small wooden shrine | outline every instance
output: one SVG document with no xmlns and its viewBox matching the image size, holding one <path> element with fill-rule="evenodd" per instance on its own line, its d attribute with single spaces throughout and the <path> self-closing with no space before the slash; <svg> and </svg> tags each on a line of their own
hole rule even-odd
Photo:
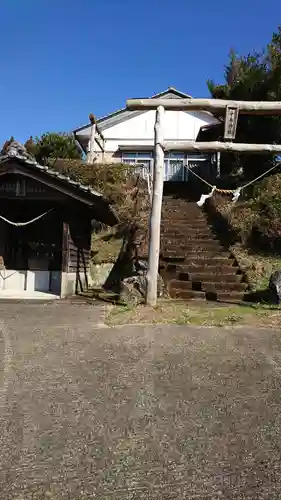
<svg viewBox="0 0 281 500">
<path fill-rule="evenodd" d="M 0 157 L 0 295 L 10 293 L 16 297 L 19 292 L 37 293 L 42 292 L 64 297 L 87 289 L 89 284 L 89 267 L 92 221 L 96 220 L 109 225 L 115 225 L 117 218 L 108 201 L 99 193 L 89 186 L 85 186 L 75 181 L 53 169 L 39 165 L 32 156 L 28 154 L 22 145 L 14 140 Z"/>
</svg>

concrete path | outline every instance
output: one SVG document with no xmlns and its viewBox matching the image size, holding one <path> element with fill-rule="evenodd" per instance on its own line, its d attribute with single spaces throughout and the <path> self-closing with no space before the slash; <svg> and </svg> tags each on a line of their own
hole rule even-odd
<svg viewBox="0 0 281 500">
<path fill-rule="evenodd" d="M 98 328 L 103 312 L 100 307 L 65 303 L 53 303 L 48 305 L 0 304 L 0 406 L 1 439 L 0 444 L 0 500 L 56 499 L 74 500 L 95 499 L 103 500 L 234 499 L 281 499 L 281 333 L 270 331 L 199 329 L 181 326 Z"/>
</svg>

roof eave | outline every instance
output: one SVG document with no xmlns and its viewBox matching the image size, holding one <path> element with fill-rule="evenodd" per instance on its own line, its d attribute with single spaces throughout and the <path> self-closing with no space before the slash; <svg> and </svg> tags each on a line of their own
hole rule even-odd
<svg viewBox="0 0 281 500">
<path fill-rule="evenodd" d="M 153 95 L 147 98 L 150 99 L 160 98 L 164 95 L 169 93 L 173 93 L 179 97 L 182 98 L 192 98 L 192 96 L 177 90 L 175 87 L 167 87 L 169 88 L 159 93 Z M 126 107 L 125 107 L 118 110 L 107 115 L 105 115 L 97 119 L 97 124 L 102 122 L 113 117 L 117 116 L 122 113 L 128 110 L 127 109 Z M 78 128 L 73 130 L 74 136 L 78 132 L 90 127 L 92 123 L 88 123 L 88 124 L 82 126 Z M 138 113 L 142 113 L 144 111 L 138 111 Z M 79 141 L 79 140 L 76 135 L 77 140 Z"/>
<path fill-rule="evenodd" d="M 94 208 L 95 203 L 101 203 L 108 211 L 109 216 L 107 220 L 112 223 L 108 225 L 114 225 L 119 222 L 118 215 L 103 194 L 95 190 L 90 185 L 84 185 L 59 172 L 58 170 L 52 169 L 46 166 L 43 166 L 34 160 L 26 158 L 19 154 L 6 154 L 1 156 L 0 157 L 0 165 L 9 161 L 17 160 L 18 162 L 35 169 L 39 172 L 44 173 L 53 179 L 66 186 L 69 190 L 69 194 L 71 197 L 71 190 L 76 190 L 80 193 L 81 201 L 84 195 L 84 203 Z"/>
</svg>

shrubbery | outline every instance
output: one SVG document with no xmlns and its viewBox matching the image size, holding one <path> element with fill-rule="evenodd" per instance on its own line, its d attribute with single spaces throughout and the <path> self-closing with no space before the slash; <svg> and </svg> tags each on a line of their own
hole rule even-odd
<svg viewBox="0 0 281 500">
<path fill-rule="evenodd" d="M 58 160 L 51 166 L 74 180 L 90 186 L 104 195 L 116 209 L 121 223 L 130 221 L 133 216 L 133 207 L 135 203 L 134 195 L 136 187 L 136 178 L 130 165 L 119 164 L 115 163 L 111 164 L 88 164 L 80 161 L 72 160 Z M 139 197 L 140 205 L 137 218 L 141 221 L 146 215 L 148 199 L 148 195 L 146 182 L 140 178 L 139 183 L 139 188 L 140 192 Z"/>
<path fill-rule="evenodd" d="M 220 213 L 227 221 L 232 232 L 243 245 L 264 251 L 281 252 L 281 174 L 276 174 L 262 180 L 262 181 L 255 185 L 251 193 L 245 193 L 243 200 L 234 205 L 227 199 L 220 197 L 215 197 L 215 204 L 217 209 Z"/>
<path fill-rule="evenodd" d="M 97 264 L 104 263 L 112 263 L 116 262 L 124 245 L 128 239 L 130 234 L 132 223 L 136 229 L 135 236 L 140 242 L 142 249 L 147 242 L 148 223 L 150 203 L 147 185 L 145 180 L 137 178 L 130 165 L 118 164 L 87 164 L 83 162 L 74 160 L 58 160 L 51 166 L 73 179 L 83 184 L 92 186 L 96 190 L 101 193 L 110 201 L 118 215 L 120 222 L 118 225 L 112 228 L 102 227 L 92 233 L 92 262 Z"/>
</svg>

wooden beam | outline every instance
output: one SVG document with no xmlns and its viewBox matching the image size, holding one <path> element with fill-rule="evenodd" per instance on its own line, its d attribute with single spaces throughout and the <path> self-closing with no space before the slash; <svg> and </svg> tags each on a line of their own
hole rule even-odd
<svg viewBox="0 0 281 500">
<path fill-rule="evenodd" d="M 104 152 L 104 140 L 102 136 L 100 134 L 96 125 L 96 131 L 95 140 L 99 147 L 102 153 Z"/>
<path fill-rule="evenodd" d="M 126 104 L 128 109 L 133 110 L 151 110 L 156 109 L 160 106 L 162 106 L 167 110 L 200 111 L 208 111 L 213 113 L 224 114 L 227 106 L 238 106 L 240 114 L 281 115 L 281 101 L 235 101 L 215 99 L 199 99 L 187 98 L 183 99 L 179 98 L 175 99 L 155 98 L 157 99 L 129 99 Z"/>
<path fill-rule="evenodd" d="M 147 277 L 146 304 L 150 306 L 155 306 L 157 302 L 157 287 L 159 263 L 160 241 L 160 236 L 161 214 L 164 177 L 164 134 L 163 136 L 164 109 L 161 105 L 156 109 L 155 134 L 155 152 L 154 169 L 153 184 L 152 205 L 150 218 L 149 235 L 149 253 Z"/>
<path fill-rule="evenodd" d="M 217 172 L 216 177 L 219 178 L 220 178 L 221 174 L 221 154 L 222 153 L 218 152 L 216 154 L 216 166 Z"/>
<path fill-rule="evenodd" d="M 95 158 L 95 145 L 94 147 L 95 141 L 96 129 L 96 125 L 95 121 L 92 121 L 91 124 L 91 132 L 89 141 L 88 145 L 87 162 L 88 164 L 92 164 Z"/>
<path fill-rule="evenodd" d="M 227 105 L 226 110 L 225 118 L 224 131 L 224 140 L 233 140 L 235 139 L 237 126 L 239 111 L 239 107 L 236 105 Z"/>
<path fill-rule="evenodd" d="M 185 142 L 165 142 L 165 150 L 170 151 L 178 151 L 197 152 L 201 153 L 206 152 L 236 152 L 258 154 L 263 154 L 267 153 L 272 154 L 281 154 L 281 145 L 271 144 L 250 144 L 244 143 L 222 142 L 217 141 L 209 142 L 201 142 L 187 141 Z"/>
<path fill-rule="evenodd" d="M 62 226 L 62 266 L 61 270 L 64 272 L 68 272 L 69 270 L 69 226 L 68 222 L 63 222 Z"/>
</svg>

